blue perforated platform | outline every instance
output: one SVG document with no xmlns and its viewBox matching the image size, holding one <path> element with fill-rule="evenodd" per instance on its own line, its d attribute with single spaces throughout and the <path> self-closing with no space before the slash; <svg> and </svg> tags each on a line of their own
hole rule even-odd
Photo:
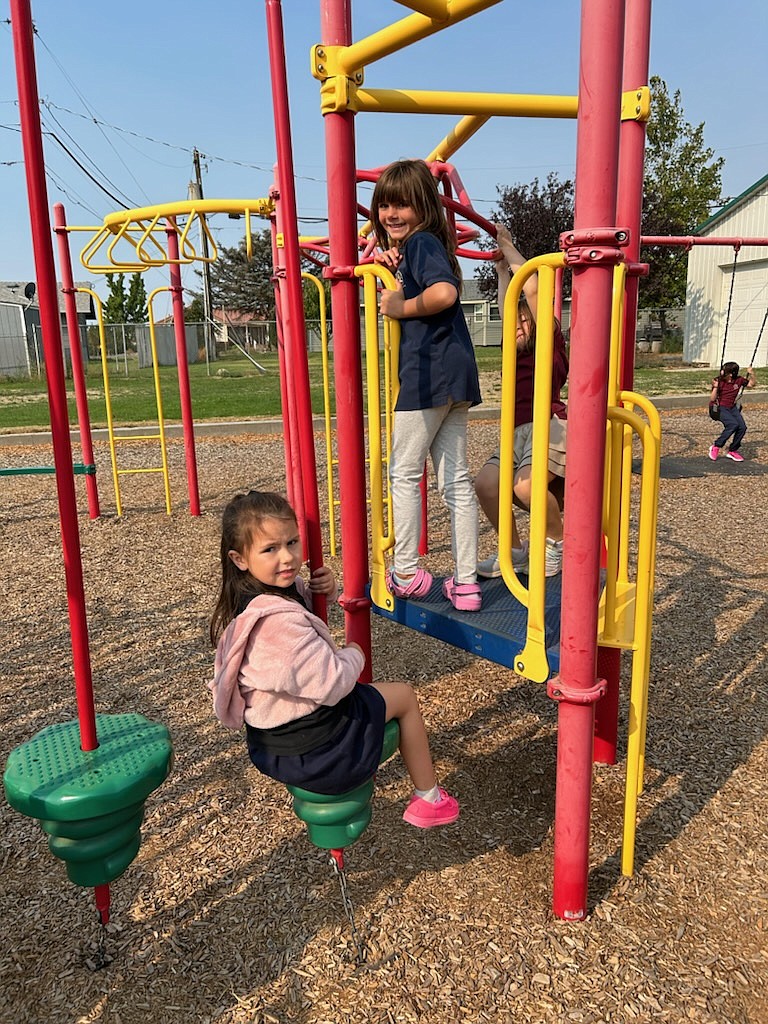
<svg viewBox="0 0 768 1024">
<path fill-rule="evenodd" d="M 483 606 L 481 612 L 469 613 L 456 611 L 441 593 L 442 580 L 436 580 L 428 595 L 423 600 L 396 600 L 393 613 L 372 605 L 377 614 L 419 631 L 498 664 L 513 668 L 516 656 L 523 650 L 526 641 L 527 609 L 515 599 L 501 579 L 482 580 Z M 547 580 L 546 593 L 545 621 L 547 656 L 551 673 L 559 671 L 561 583 L 562 576 L 558 575 Z"/>
</svg>

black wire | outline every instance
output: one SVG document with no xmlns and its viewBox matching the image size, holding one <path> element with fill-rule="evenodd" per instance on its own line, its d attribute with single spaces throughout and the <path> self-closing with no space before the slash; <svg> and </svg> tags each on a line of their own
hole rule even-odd
<svg viewBox="0 0 768 1024">
<path fill-rule="evenodd" d="M 54 132 L 46 132 L 64 151 L 70 158 L 95 185 L 114 202 L 124 209 L 131 209 L 128 205 L 114 195 L 103 185 L 99 182 L 58 137 Z"/>
</svg>

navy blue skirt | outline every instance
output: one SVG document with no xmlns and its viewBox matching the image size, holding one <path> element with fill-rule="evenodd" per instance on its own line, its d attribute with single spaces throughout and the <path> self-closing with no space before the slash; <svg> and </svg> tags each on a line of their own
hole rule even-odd
<svg viewBox="0 0 768 1024">
<path fill-rule="evenodd" d="M 276 754 L 267 751 L 249 739 L 249 756 L 254 765 L 264 774 L 278 781 L 323 795 L 338 795 L 356 788 L 371 778 L 375 774 L 381 759 L 386 718 L 386 705 L 383 697 L 373 685 L 357 683 L 352 691 L 337 705 L 343 724 L 338 734 L 331 740 L 304 754 Z"/>
</svg>

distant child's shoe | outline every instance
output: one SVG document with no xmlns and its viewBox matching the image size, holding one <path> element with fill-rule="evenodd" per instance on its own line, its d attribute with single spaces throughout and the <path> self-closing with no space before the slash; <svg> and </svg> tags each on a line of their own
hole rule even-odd
<svg viewBox="0 0 768 1024">
<path fill-rule="evenodd" d="M 430 802 L 414 794 L 411 799 L 406 810 L 403 815 L 403 820 L 419 828 L 428 828 L 451 823 L 457 820 L 460 814 L 458 801 L 440 787 L 438 801 Z"/>
<path fill-rule="evenodd" d="M 713 445 L 709 449 L 709 457 L 712 461 L 716 461 L 720 453 L 720 449 L 717 446 Z"/>
<path fill-rule="evenodd" d="M 545 560 L 545 577 L 552 577 L 558 575 L 562 569 L 562 557 L 563 541 L 554 541 L 549 538 L 546 539 Z"/>
<path fill-rule="evenodd" d="M 433 576 L 425 570 L 419 568 L 410 580 L 402 581 L 397 578 L 394 572 L 388 572 L 387 577 L 388 587 L 396 597 L 404 599 L 411 598 L 419 598 L 425 596 L 431 588 L 433 583 Z"/>
<path fill-rule="evenodd" d="M 465 584 L 457 583 L 454 577 L 450 577 L 443 581 L 442 588 L 443 595 L 457 610 L 471 612 L 480 611 L 482 603 L 482 593 L 478 583 L 469 583 Z"/>
<path fill-rule="evenodd" d="M 501 568 L 498 553 L 495 553 L 477 564 L 477 574 L 481 577 L 491 579 L 501 577 Z"/>
<path fill-rule="evenodd" d="M 745 461 L 743 456 L 737 451 L 729 451 L 725 454 L 727 458 L 739 463 Z"/>
<path fill-rule="evenodd" d="M 502 574 L 498 552 L 477 564 L 477 575 L 483 578 L 499 578 Z M 528 574 L 528 545 L 526 542 L 521 548 L 511 548 L 511 555 L 513 567 L 516 573 L 521 574 Z"/>
</svg>

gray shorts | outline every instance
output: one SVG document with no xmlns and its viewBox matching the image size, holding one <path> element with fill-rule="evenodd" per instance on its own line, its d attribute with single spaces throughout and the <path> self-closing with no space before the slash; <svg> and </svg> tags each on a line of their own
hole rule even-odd
<svg viewBox="0 0 768 1024">
<path fill-rule="evenodd" d="M 553 416 L 550 422 L 548 464 L 549 473 L 565 478 L 566 445 L 567 421 Z M 521 469 L 532 464 L 533 423 L 528 423 L 517 427 L 514 434 L 514 465 L 515 479 Z M 500 462 L 498 449 L 485 463 L 499 466 Z"/>
</svg>

